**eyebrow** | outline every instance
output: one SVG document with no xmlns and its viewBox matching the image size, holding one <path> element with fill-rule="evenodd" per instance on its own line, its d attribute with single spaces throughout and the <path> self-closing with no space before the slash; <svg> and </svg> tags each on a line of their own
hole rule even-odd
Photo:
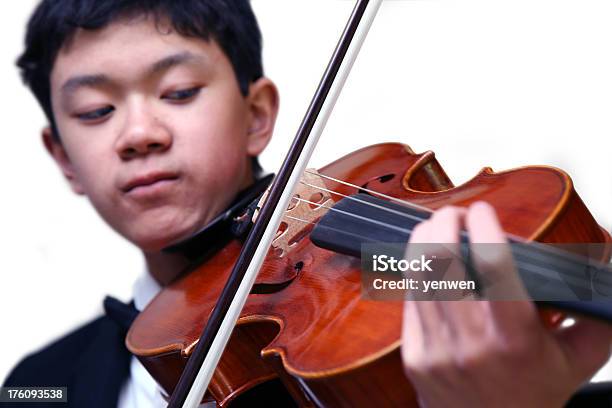
<svg viewBox="0 0 612 408">
<path fill-rule="evenodd" d="M 187 51 L 167 56 L 152 64 L 147 71 L 147 76 L 151 76 L 167 70 L 178 65 L 195 62 L 204 64 L 204 58 Z M 68 94 L 73 92 L 82 87 L 97 87 L 112 83 L 111 79 L 106 75 L 102 74 L 94 74 L 90 75 L 80 75 L 72 77 L 65 82 L 61 88 L 62 93 Z"/>
<path fill-rule="evenodd" d="M 94 87 L 103 85 L 110 82 L 108 76 L 101 74 L 97 74 L 93 75 L 81 75 L 73 77 L 66 81 L 61 87 L 62 93 L 72 93 L 79 88 L 84 87 Z"/>
<path fill-rule="evenodd" d="M 148 71 L 149 75 L 157 74 L 168 69 L 177 65 L 188 63 L 195 62 L 203 63 L 204 58 L 187 51 L 168 56 L 154 63 Z"/>
</svg>

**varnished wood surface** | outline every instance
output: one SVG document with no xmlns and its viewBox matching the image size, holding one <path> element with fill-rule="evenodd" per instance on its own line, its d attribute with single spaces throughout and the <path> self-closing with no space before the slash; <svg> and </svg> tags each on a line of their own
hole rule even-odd
<svg viewBox="0 0 612 408">
<path fill-rule="evenodd" d="M 402 371 L 399 350 L 402 304 L 398 302 L 367 301 L 361 298 L 360 264 L 357 260 L 314 247 L 306 236 L 285 258 L 277 259 L 271 252 L 256 282 L 287 287 L 274 293 L 250 295 L 230 344 L 213 379 L 209 395 L 224 405 L 241 392 L 276 375 L 280 367 L 270 361 L 282 359 L 283 380 L 304 391 L 313 403 L 326 406 L 415 406 L 414 394 Z M 574 190 L 570 178 L 561 170 L 542 166 L 528 167 L 496 173 L 487 167 L 465 184 L 454 187 L 432 153 L 416 154 L 402 144 L 383 144 L 361 149 L 321 169 L 322 174 L 434 209 L 447 205 L 466 206 L 477 200 L 487 201 L 496 208 L 502 225 L 508 233 L 531 240 L 547 242 L 607 242 L 611 239 L 597 224 Z M 196 270 L 160 293 L 134 323 L 126 340 L 128 347 L 170 393 L 186 358 L 201 332 L 241 247 L 233 242 Z M 358 189 L 338 183 L 326 181 L 327 187 L 345 195 L 356 193 Z"/>
</svg>

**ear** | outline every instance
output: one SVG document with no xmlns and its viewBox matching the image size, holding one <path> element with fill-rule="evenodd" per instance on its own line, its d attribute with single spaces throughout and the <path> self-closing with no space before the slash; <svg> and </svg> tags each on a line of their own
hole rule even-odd
<svg viewBox="0 0 612 408">
<path fill-rule="evenodd" d="M 62 143 L 53 135 L 53 130 L 49 127 L 45 127 L 42 132 L 42 139 L 46 149 L 60 168 L 64 176 L 67 180 L 75 193 L 80 195 L 84 194 L 84 190 L 76 175 L 72 164 Z"/>
<path fill-rule="evenodd" d="M 279 96 L 278 91 L 274 83 L 267 78 L 263 77 L 250 84 L 247 100 L 248 107 L 250 115 L 250 120 L 248 132 L 248 138 L 247 153 L 253 157 L 259 155 L 264 149 L 272 137 L 273 132 L 279 107 Z"/>
</svg>

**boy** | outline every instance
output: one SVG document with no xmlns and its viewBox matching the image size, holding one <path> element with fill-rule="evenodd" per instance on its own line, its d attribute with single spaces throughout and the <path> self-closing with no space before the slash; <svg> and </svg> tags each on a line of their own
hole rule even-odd
<svg viewBox="0 0 612 408">
<path fill-rule="evenodd" d="M 199 231 L 254 180 L 253 160 L 264 148 L 271 136 L 278 107 L 277 91 L 272 83 L 262 76 L 259 35 L 255 20 L 246 1 L 207 1 L 102 2 L 74 1 L 43 1 L 30 22 L 28 48 L 20 60 L 24 76 L 42 105 L 50 124 L 43 134 L 44 143 L 75 192 L 86 195 L 108 224 L 144 251 L 148 272 L 135 290 L 135 307 L 141 310 L 161 286 L 171 281 L 186 263 L 182 258 L 165 254 L 159 251 Z M 5 385 L 22 386 L 68 386 L 69 404 L 76 406 L 165 406 L 156 386 L 136 361 L 122 347 L 124 328 L 113 317 L 113 303 L 108 302 L 109 316 L 102 317 L 23 361 L 9 376 Z M 415 382 L 423 396 L 428 387 Z"/>
<path fill-rule="evenodd" d="M 29 22 L 25 51 L 18 62 L 25 79 L 40 103 L 51 125 L 43 131 L 43 141 L 75 193 L 86 195 L 107 223 L 144 252 L 148 272 L 134 294 L 136 307 L 141 310 L 160 288 L 175 278 L 186 262 L 183 258 L 160 251 L 200 231 L 235 199 L 238 193 L 253 184 L 258 168 L 256 158 L 271 138 L 278 107 L 278 93 L 273 83 L 263 76 L 260 32 L 248 1 L 62 1 L 42 1 Z M 105 315 L 22 362 L 7 378 L 6 386 L 68 386 L 69 403 L 74 406 L 134 406 L 165 405 L 147 373 L 123 349 L 123 329 Z"/>
</svg>

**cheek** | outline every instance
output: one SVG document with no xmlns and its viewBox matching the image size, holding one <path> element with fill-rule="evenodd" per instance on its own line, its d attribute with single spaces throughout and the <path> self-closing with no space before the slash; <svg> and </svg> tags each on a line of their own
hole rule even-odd
<svg viewBox="0 0 612 408">
<path fill-rule="evenodd" d="M 93 205 L 103 218 L 107 220 L 111 225 L 114 224 L 114 215 L 117 211 L 118 206 L 120 202 L 115 190 L 114 179 L 115 169 L 106 162 L 98 159 L 89 161 L 96 164 L 95 166 L 89 165 L 82 172 L 81 182 L 83 186 L 85 194 Z"/>
<path fill-rule="evenodd" d="M 115 180 L 117 171 L 116 164 L 116 160 L 111 152 L 101 138 L 89 137 L 85 144 L 79 139 L 69 139 L 69 135 L 67 135 L 65 145 L 73 166 L 76 180 L 82 188 L 84 193 L 93 205 L 104 218 L 110 221 L 112 217 L 112 211 L 117 204 L 117 198 L 115 194 Z"/>
<path fill-rule="evenodd" d="M 177 137 L 175 141 L 180 149 L 186 152 L 192 165 L 200 161 L 199 166 L 212 171 L 219 171 L 223 169 L 235 174 L 235 168 L 240 162 L 244 161 L 247 154 L 247 126 L 246 113 L 241 103 L 214 104 L 207 103 L 197 107 L 191 112 L 190 117 L 177 124 L 174 132 Z"/>
<path fill-rule="evenodd" d="M 115 172 L 114 159 L 102 143 L 98 143 L 93 139 L 87 143 L 72 143 L 68 149 L 68 153 L 75 172 L 75 176 L 77 180 L 82 186 L 86 195 L 91 196 L 103 195 L 108 186 L 112 182 Z"/>
<path fill-rule="evenodd" d="M 201 154 L 191 155 L 189 159 L 190 165 L 189 171 L 204 195 L 212 194 L 217 195 L 231 195 L 235 193 L 235 189 L 242 184 L 242 180 L 245 172 L 245 153 L 233 146 L 225 144 L 221 144 L 216 146 L 202 146 Z"/>
</svg>

